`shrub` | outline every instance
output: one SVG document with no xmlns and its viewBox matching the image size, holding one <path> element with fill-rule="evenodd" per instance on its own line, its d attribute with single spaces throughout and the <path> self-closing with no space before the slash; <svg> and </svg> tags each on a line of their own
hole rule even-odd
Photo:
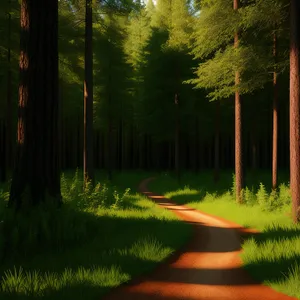
<svg viewBox="0 0 300 300">
<path fill-rule="evenodd" d="M 44 203 L 27 211 L 16 212 L 6 207 L 9 193 L 0 192 L 0 259 L 15 259 L 32 256 L 47 250 L 52 251 L 58 251 L 93 238 L 101 229 L 98 221 L 97 210 L 100 208 L 107 208 L 114 209 L 121 208 L 124 200 L 129 194 L 130 189 L 126 189 L 123 194 L 118 193 L 116 189 L 109 185 L 99 183 L 93 188 L 89 182 L 83 189 L 83 181 L 79 179 L 77 169 L 72 180 L 68 180 L 62 173 L 61 182 L 61 190 L 64 201 L 64 205 L 59 209 L 50 203 Z"/>
<path fill-rule="evenodd" d="M 244 203 L 248 205 L 253 205 L 255 204 L 257 200 L 255 195 L 253 191 L 251 191 L 247 186 L 243 191 L 243 195 Z"/>
</svg>

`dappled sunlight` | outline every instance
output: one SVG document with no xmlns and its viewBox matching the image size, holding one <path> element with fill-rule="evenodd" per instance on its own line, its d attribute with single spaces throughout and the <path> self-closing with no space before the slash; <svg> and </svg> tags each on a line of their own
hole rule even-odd
<svg viewBox="0 0 300 300">
<path fill-rule="evenodd" d="M 299 242 L 300 234 L 300 229 L 292 223 L 288 213 L 291 199 L 288 185 L 281 184 L 276 195 L 268 192 L 263 184 L 258 184 L 256 190 L 253 186 L 244 190 L 244 205 L 237 205 L 234 196 L 234 189 L 219 193 L 215 191 L 206 192 L 201 199 L 188 199 L 188 192 L 185 197 L 185 188 L 166 193 L 174 202 L 188 204 L 186 205 L 195 211 L 181 211 L 181 206 L 173 210 L 184 218 L 191 219 L 196 226 L 200 219 L 204 225 L 210 223 L 213 218 L 210 214 L 220 217 L 217 224 L 220 228 L 211 229 L 209 236 L 205 233 L 201 235 L 205 241 L 212 241 L 211 234 L 218 235 L 222 226 L 225 231 L 220 235 L 219 239 L 230 239 L 230 233 L 222 225 L 223 218 L 232 220 L 229 227 L 233 228 L 238 224 L 248 228 L 238 227 L 234 228 L 241 235 L 239 249 L 232 249 L 228 252 L 220 250 L 220 245 L 216 248 L 210 243 L 210 249 L 202 253 L 204 261 L 199 263 L 191 263 L 187 261 L 196 262 L 197 250 L 186 252 L 186 256 L 190 259 L 177 264 L 183 269 L 177 273 L 182 273 L 187 264 L 190 269 L 196 268 L 199 275 L 204 269 L 208 269 L 207 278 L 211 277 L 216 280 L 215 275 L 210 275 L 218 271 L 232 275 L 241 262 L 254 278 L 275 289 L 293 296 L 300 296 L 300 291 L 297 287 L 297 280 L 300 276 L 299 268 L 300 262 L 300 246 Z M 197 210 L 205 213 L 197 218 Z"/>
<path fill-rule="evenodd" d="M 29 60 L 28 53 L 22 50 L 21 49 L 20 56 L 19 65 L 21 70 L 23 71 L 27 71 L 29 67 Z M 21 86 L 22 88 L 22 85 Z"/>
<path fill-rule="evenodd" d="M 149 198 L 154 199 L 163 199 L 166 197 L 162 196 L 155 196 L 149 195 Z"/>
<path fill-rule="evenodd" d="M 201 295 L 203 295 L 203 299 L 235 299 L 242 300 L 247 299 L 251 300 L 256 299 L 264 295 L 264 300 L 269 299 L 289 299 L 286 296 L 279 294 L 265 286 L 256 283 L 253 279 L 248 276 L 242 266 L 242 262 L 240 258 L 242 240 L 240 235 L 247 236 L 252 236 L 258 231 L 247 228 L 242 228 L 238 224 L 194 210 L 190 210 L 186 207 L 163 201 L 161 202 L 155 199 L 156 203 L 163 207 L 168 209 L 177 208 L 174 212 L 186 222 L 194 226 L 194 238 L 185 248 L 181 253 L 177 253 L 166 265 L 162 265 L 155 273 L 134 285 L 126 287 L 112 294 L 106 299 L 121 299 L 125 297 L 132 299 L 139 299 L 138 297 L 145 299 L 202 299 Z M 211 198 L 205 201 L 211 205 L 213 202 Z M 221 195 L 222 201 L 226 202 Z"/>
<path fill-rule="evenodd" d="M 167 210 L 162 209 L 151 200 L 143 195 L 135 193 L 131 194 L 128 188 L 124 191 L 108 184 L 96 184 L 95 188 L 89 187 L 82 192 L 82 178 L 77 171 L 74 177 L 63 175 L 61 179 L 63 196 L 65 200 L 65 204 L 61 211 L 41 210 L 29 216 L 31 225 L 38 229 L 38 236 L 42 236 L 44 240 L 36 241 L 30 230 L 26 230 L 27 226 L 20 226 L 28 220 L 12 220 L 20 235 L 16 237 L 13 232 L 7 231 L 8 238 L 11 234 L 14 242 L 18 247 L 21 259 L 15 260 L 7 259 L 1 268 L 0 279 L 3 288 L 0 292 L 0 298 L 9 296 L 15 291 L 25 299 L 31 299 L 32 295 L 42 297 L 54 297 L 58 299 L 63 296 L 68 298 L 74 293 L 80 298 L 83 294 L 90 300 L 96 295 L 102 296 L 111 288 L 119 285 L 144 272 L 148 272 L 154 268 L 157 263 L 164 260 L 174 252 L 190 235 L 190 227 L 180 222 L 176 216 Z M 46 250 L 46 246 L 51 246 L 51 251 Z M 20 287 L 17 282 L 25 282 Z M 24 271 L 18 271 L 21 265 Z M 26 254 L 26 259 L 21 258 Z"/>
<path fill-rule="evenodd" d="M 201 191 L 199 191 L 195 189 L 191 189 L 188 187 L 183 188 L 185 189 L 180 189 L 175 191 L 167 192 L 165 195 L 166 198 L 171 198 L 175 196 L 186 195 L 200 195 Z"/>
<path fill-rule="evenodd" d="M 151 281 L 146 285 L 141 284 L 134 289 L 128 289 L 129 296 L 131 300 L 138 300 L 143 299 L 147 300 L 151 299 L 158 300 L 183 300 L 181 299 L 190 300 L 228 300 L 235 299 L 236 294 L 241 295 L 240 300 L 252 300 L 261 299 L 262 292 L 268 292 L 268 287 L 262 287 L 258 284 L 248 285 L 247 284 L 243 285 L 234 286 L 234 290 L 230 285 L 219 285 L 216 290 L 216 286 L 207 285 L 189 284 L 183 283 L 163 282 Z M 276 295 L 275 297 L 272 295 L 268 297 L 266 293 L 266 297 L 262 298 L 265 300 L 282 300 L 281 295 Z M 108 298 L 113 300 L 120 299 L 116 295 Z"/>
</svg>

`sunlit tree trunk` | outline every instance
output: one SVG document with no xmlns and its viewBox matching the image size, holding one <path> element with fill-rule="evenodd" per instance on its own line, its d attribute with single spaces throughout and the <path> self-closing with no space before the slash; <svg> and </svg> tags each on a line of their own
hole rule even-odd
<svg viewBox="0 0 300 300">
<path fill-rule="evenodd" d="M 58 118 L 59 101 L 58 90 L 58 1 L 52 0 L 37 1 L 21 0 L 21 6 L 20 61 L 20 78 L 17 135 L 17 148 L 16 163 L 13 175 L 9 201 L 9 205 L 20 209 L 22 204 L 29 206 L 48 200 L 58 205 L 61 203 L 59 157 Z"/>
<path fill-rule="evenodd" d="M 300 114 L 299 116 L 300 108 L 300 65 L 300 21 L 299 17 L 300 13 L 300 4 L 299 0 L 291 0 L 291 8 L 290 12 L 291 16 L 291 33 L 290 56 L 290 185 L 292 196 L 292 213 L 294 222 L 299 222 L 300 218 L 300 209 L 299 211 L 300 203 Z"/>
<path fill-rule="evenodd" d="M 242 200 L 241 194 L 243 183 L 243 176 L 242 153 L 242 117 L 241 100 L 240 95 L 238 90 L 236 90 L 235 95 L 235 165 L 236 187 L 236 201 L 241 204 Z M 234 47 L 237 48 L 239 43 L 239 36 L 237 31 L 234 37 Z M 235 73 L 235 85 L 238 86 L 240 82 L 240 75 L 237 70 Z M 234 10 L 238 10 L 239 6 L 239 0 L 233 0 Z"/>
</svg>

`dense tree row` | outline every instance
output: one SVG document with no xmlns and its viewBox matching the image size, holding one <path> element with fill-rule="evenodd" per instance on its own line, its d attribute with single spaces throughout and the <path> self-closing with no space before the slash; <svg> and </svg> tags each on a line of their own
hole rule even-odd
<svg viewBox="0 0 300 300">
<path fill-rule="evenodd" d="M 106 168 L 110 180 L 115 169 L 174 169 L 179 179 L 182 168 L 197 171 L 213 167 L 215 180 L 219 180 L 219 170 L 236 167 L 237 201 L 242 202 L 241 191 L 244 185 L 245 169 L 272 168 L 272 187 L 277 189 L 278 168 L 290 168 L 295 220 L 299 218 L 298 208 L 300 199 L 299 104 L 299 1 L 267 0 L 204 0 L 200 1 L 170 0 L 147 1 L 146 5 L 138 1 L 108 1 L 76 0 L 46 1 L 42 8 L 32 0 L 22 0 L 20 6 L 16 0 L 7 0 L 0 4 L 1 36 L 7 37 L 0 42 L 0 87 L 3 96 L 0 102 L 0 163 L 2 180 L 6 180 L 8 171 L 14 170 L 12 184 L 11 203 L 21 203 L 21 195 L 30 193 L 38 203 L 46 197 L 45 191 L 60 202 L 59 169 L 83 167 L 86 181 L 94 179 L 94 168 Z M 17 146 L 13 140 L 17 130 Z"/>
</svg>

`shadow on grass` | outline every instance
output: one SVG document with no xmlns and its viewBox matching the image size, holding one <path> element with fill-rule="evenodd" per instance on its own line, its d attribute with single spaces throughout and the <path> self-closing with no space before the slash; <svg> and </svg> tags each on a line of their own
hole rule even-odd
<svg viewBox="0 0 300 300">
<path fill-rule="evenodd" d="M 25 234 L 24 238 L 19 240 L 16 246 L 20 251 L 14 254 L 14 249 L 9 247 L 12 252 L 8 258 L 2 262 L 0 269 L 0 278 L 4 279 L 4 272 L 22 266 L 23 270 L 32 274 L 38 271 L 42 279 L 45 274 L 55 274 L 59 278 L 64 278 L 66 269 L 76 273 L 80 267 L 84 272 L 88 272 L 94 268 L 109 269 L 113 266 L 118 267 L 117 274 L 111 275 L 117 278 L 102 278 L 102 283 L 96 278 L 89 280 L 82 279 L 79 283 L 71 280 L 59 288 L 49 286 L 45 296 L 34 297 L 36 299 L 94 299 L 108 292 L 112 287 L 140 274 L 151 271 L 158 263 L 166 258 L 175 249 L 186 242 L 191 232 L 189 225 L 176 220 L 160 219 L 150 215 L 142 216 L 146 209 L 141 209 L 141 215 L 128 213 L 116 210 L 100 216 L 70 209 L 66 207 L 55 215 L 47 216 L 48 228 L 50 232 L 47 237 L 41 237 L 43 231 L 38 232 L 40 239 L 30 245 L 26 241 L 26 228 L 21 233 Z M 7 293 L 0 290 L 0 299 L 33 299 L 32 295 L 25 295 L 24 288 L 18 293 Z M 29 216 L 25 225 L 23 218 L 19 225 L 31 229 L 32 223 L 40 230 L 40 220 L 32 220 Z M 37 278 L 34 284 L 43 285 L 43 281 Z M 133 203 L 132 207 L 139 207 Z M 27 281 L 26 285 L 31 285 Z"/>
<path fill-rule="evenodd" d="M 202 191 L 192 192 L 194 193 L 189 193 L 183 190 L 183 192 L 181 195 L 180 191 L 176 192 L 174 192 L 172 196 L 169 198 L 178 204 L 182 204 L 183 205 L 193 202 L 200 202 L 205 197 L 206 193 Z"/>
<path fill-rule="evenodd" d="M 233 176 L 234 170 L 223 170 L 220 174 L 221 178 L 218 182 L 214 182 L 213 177 L 213 172 L 210 170 L 202 170 L 198 173 L 194 173 L 189 171 L 182 171 L 181 181 L 178 184 L 175 174 L 171 172 L 167 173 L 163 173 L 159 176 L 157 176 L 155 181 L 151 182 L 149 186 L 150 190 L 162 194 L 169 192 L 175 192 L 179 190 L 183 190 L 188 185 L 191 189 L 200 190 L 202 194 L 197 197 L 197 195 L 185 196 L 190 197 L 188 202 L 200 201 L 206 193 L 221 195 L 231 189 L 233 184 Z M 271 191 L 271 173 L 267 170 L 259 170 L 255 173 L 248 171 L 245 173 L 245 184 L 251 191 L 252 187 L 256 190 L 258 189 L 261 182 L 265 185 L 267 191 Z M 285 170 L 279 170 L 278 183 L 287 183 L 289 180 L 289 173 Z M 186 204 L 188 201 L 183 199 L 184 197 L 174 195 L 173 200 L 181 204 Z"/>
<path fill-rule="evenodd" d="M 274 256 L 274 258 L 271 257 L 267 260 L 258 255 L 256 260 L 246 264 L 245 267 L 254 278 L 258 280 L 273 283 L 286 280 L 287 276 L 295 265 L 300 265 L 300 251 L 295 248 L 299 245 L 300 235 L 300 227 L 278 227 L 266 228 L 264 231 L 253 236 L 257 246 L 258 247 L 265 245 L 273 246 L 271 245 L 277 243 L 276 248 L 282 245 L 282 250 L 272 250 L 277 252 Z M 290 249 L 293 253 L 287 253 Z M 255 251 L 259 251 L 259 248 Z"/>
<path fill-rule="evenodd" d="M 254 279 L 261 282 L 265 282 L 276 283 L 280 281 L 286 280 L 288 274 L 290 270 L 291 272 L 291 267 L 295 265 L 296 263 L 300 264 L 300 255 L 296 255 L 291 258 L 282 257 L 279 259 L 274 259 L 274 261 L 258 260 L 257 262 L 253 262 L 245 265 L 245 269 L 251 274 Z"/>
<path fill-rule="evenodd" d="M 258 245 L 260 245 L 268 241 L 275 242 L 279 242 L 283 240 L 289 240 L 300 239 L 300 226 L 298 227 L 284 227 L 276 226 L 278 227 L 273 227 L 265 229 L 262 233 L 255 237 L 255 240 Z"/>
</svg>

